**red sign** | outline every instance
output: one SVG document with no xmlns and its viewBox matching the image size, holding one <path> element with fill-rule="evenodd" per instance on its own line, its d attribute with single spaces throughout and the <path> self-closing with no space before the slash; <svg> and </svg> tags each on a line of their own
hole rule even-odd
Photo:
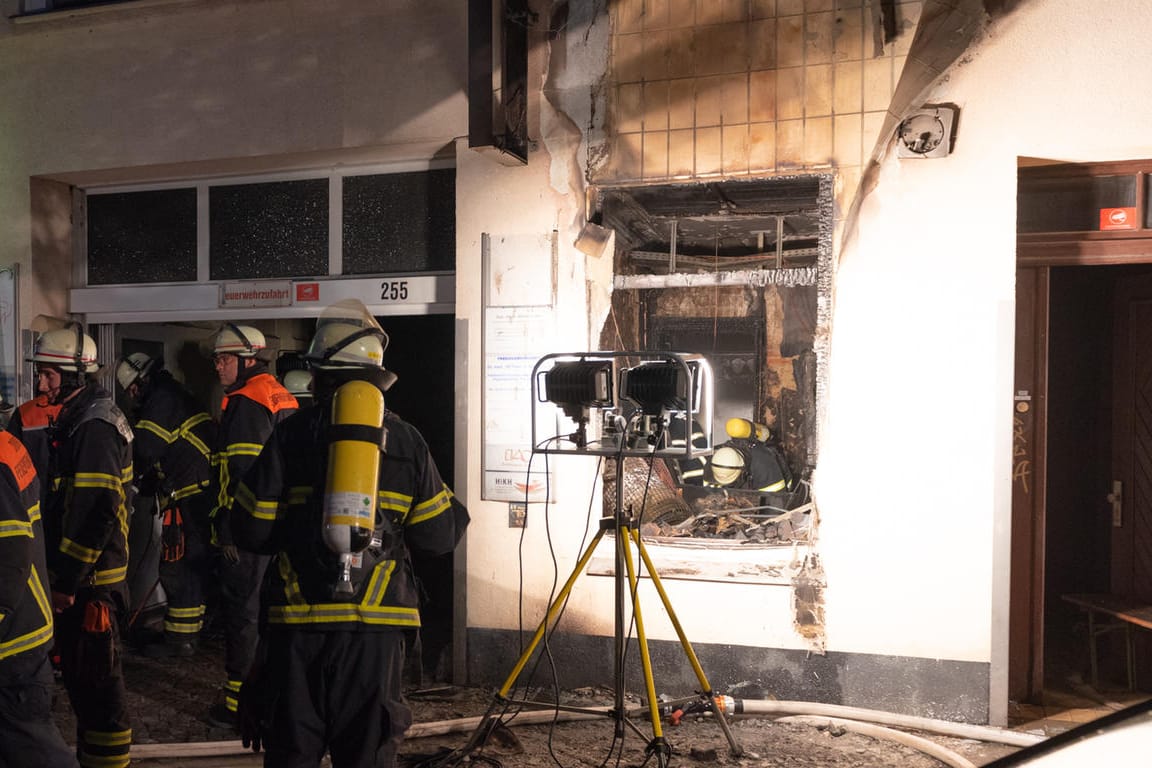
<svg viewBox="0 0 1152 768">
<path fill-rule="evenodd" d="M 295 302 L 301 302 L 319 301 L 319 284 L 315 282 L 310 283 L 297 283 L 295 286 Z"/>
<path fill-rule="evenodd" d="M 1100 208 L 1100 230 L 1128 230 L 1137 228 L 1136 207 L 1119 207 L 1115 208 Z"/>
</svg>

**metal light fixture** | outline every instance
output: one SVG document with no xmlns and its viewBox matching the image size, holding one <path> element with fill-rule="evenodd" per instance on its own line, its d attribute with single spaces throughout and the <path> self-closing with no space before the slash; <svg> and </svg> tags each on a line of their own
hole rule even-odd
<svg viewBox="0 0 1152 768">
<path fill-rule="evenodd" d="M 541 451 L 547 453 L 585 453 L 613 455 L 684 457 L 712 452 L 712 372 L 705 357 L 695 354 L 660 352 L 593 352 L 589 353 L 556 353 L 541 358 L 533 369 L 533 446 L 547 445 Z M 554 435 L 542 444 L 537 409 L 539 403 L 551 403 L 576 425 L 574 433 Z M 708 436 L 705 444 L 685 439 L 695 431 Z M 600 410 L 599 419 L 591 419 L 592 409 Z"/>
<path fill-rule="evenodd" d="M 654 416 L 666 411 L 694 411 L 698 409 L 699 397 L 699 377 L 695 375 L 699 368 L 699 361 L 690 361 L 685 366 L 669 361 L 651 361 L 623 371 L 621 378 L 621 396 L 638 407 L 644 414 Z"/>
<path fill-rule="evenodd" d="M 549 370 L 539 372 L 538 376 L 542 381 L 543 386 L 538 388 L 541 398 L 558 406 L 566 416 L 577 424 L 577 432 L 570 437 L 581 448 L 587 446 L 587 427 L 591 408 L 610 408 L 615 405 L 614 390 L 614 367 L 612 358 L 588 358 L 582 357 L 576 360 L 556 361 Z"/>
</svg>

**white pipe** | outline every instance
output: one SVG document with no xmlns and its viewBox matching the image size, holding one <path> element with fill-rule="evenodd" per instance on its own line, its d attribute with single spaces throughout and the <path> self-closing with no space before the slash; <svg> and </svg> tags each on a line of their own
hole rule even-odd
<svg viewBox="0 0 1152 768">
<path fill-rule="evenodd" d="M 927 739 L 897 730 L 859 721 L 837 718 L 798 715 L 779 718 L 775 722 L 803 723 L 821 726 L 837 726 L 853 732 L 883 740 L 892 741 L 910 747 L 926 754 L 953 768 L 976 768 L 975 764 L 955 752 Z"/>
<path fill-rule="evenodd" d="M 836 717 L 922 731 L 960 738 L 1024 747 L 1043 741 L 1045 737 L 1000 729 L 844 706 L 797 701 L 742 700 L 725 697 L 725 712 L 730 716 L 767 715 L 811 715 L 821 717 Z M 156 744 L 133 744 L 129 756 L 134 759 L 217 756 L 245 754 L 249 752 L 238 740 L 229 741 Z M 584 719 L 599 719 L 609 710 L 606 706 L 580 712 L 545 710 L 520 712 L 510 724 L 528 725 Z M 414 739 L 472 730 L 478 726 L 483 717 L 470 717 L 424 723 L 414 723 L 405 734 L 405 738 Z"/>
</svg>

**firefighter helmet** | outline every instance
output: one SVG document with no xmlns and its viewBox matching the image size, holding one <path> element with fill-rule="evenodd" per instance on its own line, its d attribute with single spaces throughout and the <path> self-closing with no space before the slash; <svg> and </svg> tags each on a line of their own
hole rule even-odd
<svg viewBox="0 0 1152 768">
<path fill-rule="evenodd" d="M 326 308 L 317 322 L 316 331 L 305 357 L 317 368 L 373 367 L 383 369 L 383 353 L 390 339 L 361 302 L 356 299 L 345 299 Z"/>
<path fill-rule="evenodd" d="M 284 387 L 292 394 L 298 398 L 303 397 L 311 397 L 312 393 L 311 391 L 312 375 L 310 371 L 302 369 L 293 369 L 284 374 L 282 382 Z"/>
<path fill-rule="evenodd" d="M 745 471 L 746 459 L 742 452 L 731 446 L 723 446 L 716 449 L 711 459 L 712 478 L 717 485 L 724 486 L 732 486 L 740 481 Z"/>
<path fill-rule="evenodd" d="M 154 358 L 145 353 L 137 352 L 129 355 L 120 361 L 116 370 L 116 379 L 122 389 L 127 390 L 133 383 L 148 376 L 156 369 L 160 358 Z"/>
<path fill-rule="evenodd" d="M 81 373 L 92 373 L 98 370 L 96 345 L 93 339 L 82 331 L 79 325 L 73 323 L 71 326 L 42 333 L 35 342 L 32 356 L 27 361 L 56 367 L 62 371 Z"/>
<path fill-rule="evenodd" d="M 265 348 L 266 342 L 264 335 L 261 331 L 251 326 L 226 323 L 216 336 L 213 350 L 214 354 L 234 354 L 240 357 L 249 358 L 255 357 L 257 353 Z"/>
</svg>

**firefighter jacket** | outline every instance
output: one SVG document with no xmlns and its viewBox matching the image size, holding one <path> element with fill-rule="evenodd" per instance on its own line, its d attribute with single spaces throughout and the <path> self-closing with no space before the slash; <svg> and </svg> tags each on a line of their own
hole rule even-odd
<svg viewBox="0 0 1152 768">
<path fill-rule="evenodd" d="M 713 468 L 710 463 L 705 476 L 705 485 L 778 493 L 789 490 L 792 485 L 792 475 L 782 452 L 777 445 L 750 439 L 734 438 L 717 447 L 717 451 L 725 447 L 733 448 L 742 459 L 743 464 L 739 469 L 739 479 L 733 483 L 719 483 L 713 475 Z"/>
<path fill-rule="evenodd" d="M 222 546 L 233 544 L 228 516 L 237 484 L 249 467 L 260 453 L 275 425 L 296 411 L 298 405 L 296 400 L 267 370 L 266 366 L 261 363 L 249 368 L 240 368 L 240 375 L 235 384 L 227 389 L 222 402 L 216 449 L 213 459 L 217 469 L 215 495 L 216 505 L 211 514 L 213 543 Z"/>
<path fill-rule="evenodd" d="M 206 490 L 212 481 L 211 450 L 215 443 L 215 425 L 210 416 L 196 401 L 167 371 L 162 370 L 149 378 L 146 391 L 142 394 L 136 414 L 134 452 L 135 474 L 141 493 L 160 495 L 175 502 Z"/>
<path fill-rule="evenodd" d="M 48 474 L 49 446 L 48 429 L 59 413 L 61 406 L 50 404 L 46 395 L 41 395 L 20 405 L 13 414 L 6 429 L 22 442 L 32 459 L 44 493 L 49 489 L 44 481 Z"/>
<path fill-rule="evenodd" d="M 329 423 L 329 406 L 317 404 L 282 423 L 237 491 L 232 526 L 239 547 L 264 554 L 279 554 L 271 568 L 264 596 L 269 627 L 317 630 L 365 631 L 419 626 L 418 599 L 408 551 L 437 555 L 452 551 L 467 524 L 467 512 L 443 482 L 424 440 L 416 429 L 388 411 L 385 416 L 386 445 L 380 456 L 376 522 L 372 544 L 360 555 L 351 572 L 354 594 L 338 596 L 334 589 L 339 576 L 339 558 L 322 542 L 323 494 L 329 453 L 324 436 Z"/>
<path fill-rule="evenodd" d="M 124 589 L 128 561 L 127 538 L 132 497 L 132 431 L 124 415 L 114 403 L 110 394 L 97 384 L 87 384 L 65 403 L 49 434 L 51 442 L 50 477 L 51 487 L 46 495 L 45 516 L 59 521 L 59 542 L 47 541 L 52 590 L 73 595 L 82 587 L 105 587 L 111 590 Z"/>
<path fill-rule="evenodd" d="M 53 636 L 53 627 L 40 512 L 39 482 L 32 460 L 22 444 L 13 435 L 0 432 L 0 680 L 13 681 L 33 674 L 48 652 Z"/>
</svg>

